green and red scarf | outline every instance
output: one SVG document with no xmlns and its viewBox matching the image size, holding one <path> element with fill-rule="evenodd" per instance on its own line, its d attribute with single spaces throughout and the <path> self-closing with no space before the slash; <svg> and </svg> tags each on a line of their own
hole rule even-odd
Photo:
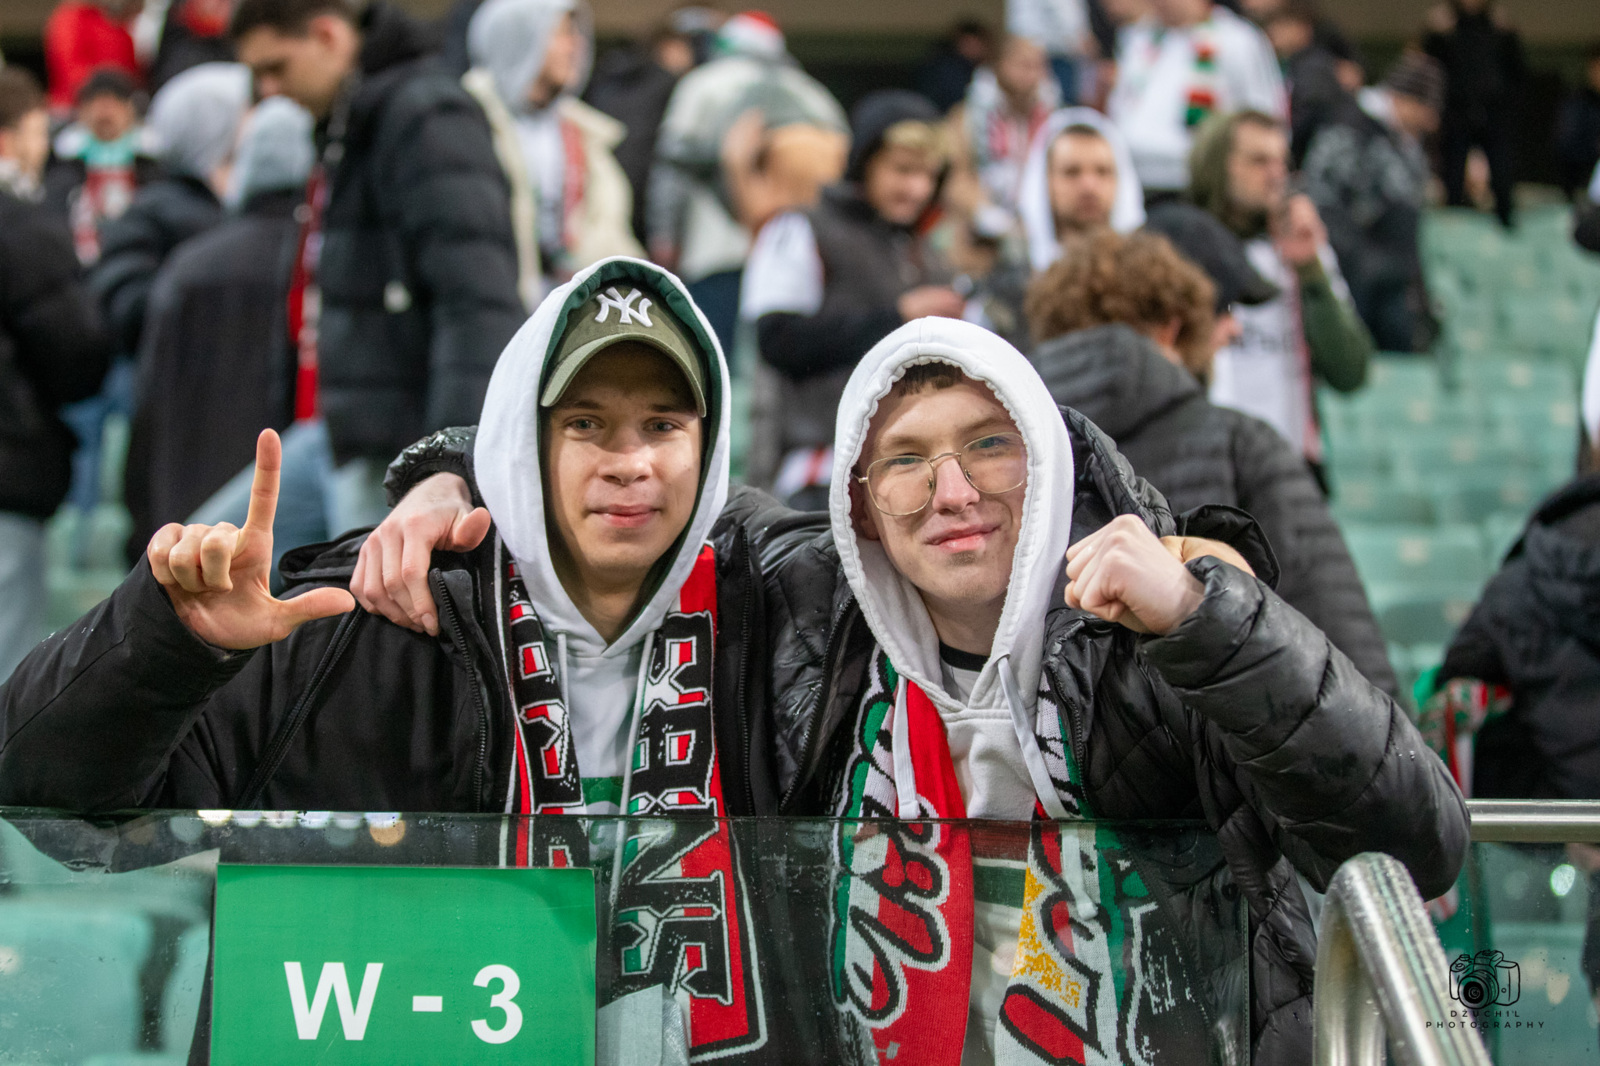
<svg viewBox="0 0 1600 1066">
<path fill-rule="evenodd" d="M 627 816 L 683 818 L 676 822 L 625 823 L 612 885 L 613 915 L 600 964 L 614 998 L 661 984 L 684 1005 L 692 1059 L 699 1060 L 763 1046 L 767 1037 L 748 898 L 729 830 L 713 729 L 712 690 L 717 602 L 715 555 L 710 545 L 703 547 L 673 606 L 646 644 L 623 800 Z M 515 866 L 592 866 L 587 825 L 577 818 L 547 818 L 540 815 L 582 814 L 585 806 L 568 701 L 557 666 L 560 658 L 529 597 L 516 563 L 501 545 L 497 558 L 502 588 L 501 632 L 516 722 L 512 813 L 516 813 Z"/>
<path fill-rule="evenodd" d="M 838 816 L 866 824 L 842 826 L 834 844 L 840 876 L 834 891 L 830 973 L 846 1046 L 869 1043 L 875 1061 L 957 1066 L 962 1060 L 972 989 L 975 886 L 981 882 L 973 858 L 1023 868 L 1019 895 L 1003 904 L 1020 910 L 1015 960 L 989 1043 L 998 1066 L 1046 1063 L 1133 1064 L 1209 1061 L 1205 1041 L 1162 1039 L 1162 1034 L 1206 1026 L 1185 967 L 1174 963 L 1171 939 L 1154 915 L 1156 905 L 1126 849 L 1108 827 L 1072 822 L 1089 817 L 1077 764 L 1064 739 L 1061 716 L 1048 691 L 1038 695 L 1035 732 L 1045 766 L 1069 820 L 1049 821 L 1038 804 L 1025 848 L 1019 835 L 948 822 L 966 817 L 944 726 L 932 701 L 917 686 L 900 677 L 881 651 L 876 652 L 854 725 L 854 752 L 839 787 Z M 903 821 L 895 763 L 909 754 L 894 747 L 897 736 L 908 742 L 918 815 L 931 821 Z"/>
</svg>

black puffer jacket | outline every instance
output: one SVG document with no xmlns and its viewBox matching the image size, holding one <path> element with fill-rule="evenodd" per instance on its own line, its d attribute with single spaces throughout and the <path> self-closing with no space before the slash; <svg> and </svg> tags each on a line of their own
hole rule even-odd
<svg viewBox="0 0 1600 1066">
<path fill-rule="evenodd" d="M 360 71 L 316 134 L 330 185 L 318 274 L 322 303 L 319 325 L 320 397 L 337 460 L 373 456 L 386 461 L 430 430 L 477 419 L 491 371 L 505 344 L 526 318 L 519 295 L 508 191 L 483 113 L 463 88 L 435 65 L 423 28 L 395 8 L 378 1 L 363 13 Z"/>
<path fill-rule="evenodd" d="M 89 284 L 122 353 L 136 353 L 150 294 L 159 268 L 178 245 L 221 221 L 225 211 L 211 188 L 195 177 L 166 175 L 140 188 L 124 213 L 101 230 L 101 255 L 89 273 Z"/>
<path fill-rule="evenodd" d="M 1327 635 L 1372 682 L 1393 696 L 1399 691 L 1383 640 L 1346 546 L 1317 485 L 1301 457 L 1266 423 L 1237 411 L 1212 405 L 1192 375 L 1164 358 L 1151 342 L 1126 326 L 1114 325 L 1084 330 L 1043 343 L 1030 356 L 1057 402 L 1078 410 L 1111 436 L 1138 472 L 1161 491 L 1176 512 L 1214 503 L 1241 507 L 1255 518 L 1270 541 L 1282 570 L 1277 593 Z"/>
<path fill-rule="evenodd" d="M 386 810 L 429 812 L 500 812 L 507 789 L 515 716 L 479 589 L 489 586 L 490 546 L 467 555 L 437 555 L 429 584 L 440 607 L 441 635 L 429 638 L 360 611 L 304 625 L 286 640 L 246 653 L 227 653 L 196 638 L 184 627 L 144 559 L 106 601 L 35 649 L 0 690 L 0 804 L 90 811 L 137 807 Z M 765 687 L 764 631 L 755 621 L 768 616 L 760 573 L 794 545 L 810 540 L 825 524 L 824 516 L 787 511 L 754 490 L 736 490 L 709 538 L 717 551 L 719 604 L 714 696 L 722 777 L 731 815 L 775 813 L 778 799 L 765 706 L 732 696 Z M 333 544 L 292 550 L 279 566 L 290 586 L 344 585 L 354 568 L 364 533 Z M 260 788 L 252 789 L 276 729 L 309 692 L 308 717 Z"/>
<path fill-rule="evenodd" d="M 1521 538 L 1452 643 L 1440 672 L 1441 679 L 1472 678 L 1509 687 L 1514 698 L 1508 715 L 1488 722 L 1478 736 L 1473 771 L 1473 795 L 1494 798 L 1600 799 L 1600 593 L 1600 475 L 1588 475 L 1561 489 L 1538 508 Z"/>
<path fill-rule="evenodd" d="M 1316 942 L 1296 869 L 1321 890 L 1343 860 L 1368 849 L 1386 852 L 1405 862 L 1426 898 L 1443 894 L 1454 882 L 1468 847 L 1468 820 L 1460 794 L 1444 765 L 1428 751 L 1403 708 L 1367 682 L 1327 638 L 1259 581 L 1211 559 L 1190 564 L 1207 591 L 1198 611 L 1166 638 L 1148 639 L 1062 604 L 1046 619 L 1045 674 L 1065 713 L 1064 734 L 1075 738 L 1090 808 L 1110 819 L 1198 818 L 1215 829 L 1224 861 L 1172 880 L 1163 894 L 1187 903 L 1189 920 L 1203 925 L 1214 901 L 1242 891 L 1250 915 L 1252 1044 L 1256 1066 L 1297 1066 L 1311 1059 L 1311 998 Z M 781 568 L 769 570 L 775 718 L 786 813 L 823 814 L 850 741 L 845 723 L 863 692 L 873 642 L 842 574 L 831 536 L 823 535 Z M 1184 533 L 1240 542 L 1216 508 L 1176 523 L 1160 495 L 1139 479 L 1109 439 L 1081 414 L 1065 411 L 1078 469 L 1073 515 L 1075 541 L 1122 513 L 1137 514 L 1159 534 Z"/>
<path fill-rule="evenodd" d="M 57 415 L 60 405 L 94 395 L 106 371 L 111 348 L 95 308 L 80 281 L 78 261 L 67 229 L 45 208 L 0 191 L 0 510 L 44 518 L 53 513 L 68 490 L 75 437 Z"/>
<path fill-rule="evenodd" d="M 1172 873 L 1160 892 L 1196 927 L 1211 921 L 1216 903 L 1243 894 L 1250 912 L 1252 1042 L 1258 1066 L 1309 1062 L 1315 937 L 1296 869 L 1321 889 L 1342 861 L 1364 850 L 1386 851 L 1405 863 L 1427 898 L 1447 892 L 1462 865 L 1469 839 L 1466 811 L 1449 772 L 1427 749 L 1402 707 L 1368 683 L 1323 634 L 1258 581 L 1212 560 L 1191 566 L 1207 588 L 1200 610 L 1169 637 L 1151 641 L 1062 604 L 1046 618 L 1046 675 L 1068 717 L 1063 733 L 1076 738 L 1091 808 L 1109 819 L 1202 819 L 1216 830 L 1221 859 Z M 852 740 L 845 728 L 864 691 L 874 643 L 844 575 L 829 530 L 807 535 L 803 516 L 777 509 L 749 515 L 761 555 L 770 670 L 763 683 L 774 765 L 779 811 L 799 816 L 827 816 Z M 1076 462 L 1074 541 L 1125 513 L 1138 515 L 1159 534 L 1208 536 L 1235 544 L 1269 584 L 1278 577 L 1272 553 L 1246 515 L 1228 508 L 1204 508 L 1175 518 L 1161 494 L 1139 478 L 1108 437 L 1079 412 L 1064 410 Z M 445 471 L 471 478 L 471 437 L 463 435 L 422 444 L 391 472 L 391 500 L 424 476 Z"/>
</svg>

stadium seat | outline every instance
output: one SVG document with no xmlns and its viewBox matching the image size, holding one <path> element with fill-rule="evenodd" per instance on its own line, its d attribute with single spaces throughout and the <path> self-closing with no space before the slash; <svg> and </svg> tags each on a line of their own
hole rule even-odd
<svg viewBox="0 0 1600 1066">
<path fill-rule="evenodd" d="M 109 907 L 85 906 L 11 898 L 0 902 L 0 1033 L 4 1033 L 0 1062 L 50 1061 L 79 1063 L 94 1055 L 127 1053 L 136 1049 L 143 1015 L 139 975 L 151 944 L 150 922 L 143 915 Z"/>
<path fill-rule="evenodd" d="M 1428 597 L 1447 599 L 1457 598 L 1464 589 L 1481 585 L 1491 571 L 1484 553 L 1482 535 L 1475 525 L 1459 524 L 1432 526 L 1393 526 L 1351 523 L 1344 527 L 1345 539 L 1376 610 L 1394 603 Z"/>
<path fill-rule="evenodd" d="M 1331 508 L 1339 522 L 1417 525 L 1428 525 L 1436 521 L 1435 503 L 1428 495 L 1409 488 L 1397 486 L 1385 480 L 1351 478 L 1338 481 Z"/>
<path fill-rule="evenodd" d="M 1470 613 L 1479 591 L 1475 586 L 1463 585 L 1455 593 L 1399 599 L 1382 608 L 1378 613 L 1379 624 L 1386 640 L 1413 648 L 1420 645 L 1447 645 Z M 1434 663 L 1419 665 L 1413 653 L 1412 664 L 1419 672 Z"/>
</svg>

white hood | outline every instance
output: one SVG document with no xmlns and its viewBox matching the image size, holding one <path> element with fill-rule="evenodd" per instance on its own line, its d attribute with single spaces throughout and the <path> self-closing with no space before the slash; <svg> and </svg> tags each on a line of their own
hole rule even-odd
<svg viewBox="0 0 1600 1066">
<path fill-rule="evenodd" d="M 520 114 L 529 111 L 528 93 L 543 68 L 550 40 L 563 15 L 573 14 L 584 43 L 575 84 L 566 91 L 570 94 L 580 93 L 587 81 L 592 51 L 592 31 L 587 6 L 576 0 L 488 0 L 470 19 L 467 34 L 468 55 L 472 66 L 487 70 L 502 101 L 513 114 Z"/>
<path fill-rule="evenodd" d="M 614 256 L 587 268 L 545 298 L 503 351 L 489 383 L 475 446 L 475 468 L 480 492 L 546 629 L 563 636 L 574 654 L 612 658 L 626 654 L 659 626 L 691 572 L 699 552 L 725 504 L 729 486 L 729 384 L 725 360 L 714 333 L 678 277 L 646 261 Z M 559 580 L 550 559 L 543 491 L 538 400 L 556 332 L 571 311 L 600 289 L 623 278 L 642 282 L 662 296 L 699 342 L 707 367 L 707 413 L 702 436 L 707 452 L 700 495 L 685 534 L 655 592 L 623 632 L 609 646 L 576 607 Z"/>
<path fill-rule="evenodd" d="M 1111 226 L 1118 233 L 1131 233 L 1145 222 L 1144 191 L 1134 168 L 1132 157 L 1120 129 L 1101 112 L 1088 108 L 1063 108 L 1052 113 L 1038 132 L 1030 148 L 1020 183 L 1018 209 L 1027 242 L 1031 267 L 1036 272 L 1046 270 L 1061 254 L 1049 198 L 1047 167 L 1048 148 L 1063 130 L 1076 124 L 1099 130 L 1111 146 L 1116 161 L 1118 186 L 1111 214 Z"/>
<path fill-rule="evenodd" d="M 1017 349 L 980 326 L 947 318 L 924 318 L 906 324 L 885 337 L 862 360 L 847 383 L 839 408 L 836 430 L 836 470 L 851 471 L 858 462 L 869 422 L 892 385 L 912 364 L 945 362 L 989 386 L 1016 421 L 1028 451 L 1028 482 L 1009 590 L 991 652 L 965 706 L 971 708 L 1009 708 L 999 675 L 1000 660 L 1009 658 L 1019 695 L 1031 719 L 1040 682 L 1045 618 L 1070 539 L 1075 480 L 1072 445 L 1061 414 L 1035 369 Z M 938 637 L 916 588 L 895 570 L 878 542 L 858 539 L 851 522 L 850 477 L 837 477 L 829 490 L 832 529 L 846 576 L 875 638 L 897 671 L 920 688 L 944 713 L 964 709 L 942 688 Z"/>
</svg>

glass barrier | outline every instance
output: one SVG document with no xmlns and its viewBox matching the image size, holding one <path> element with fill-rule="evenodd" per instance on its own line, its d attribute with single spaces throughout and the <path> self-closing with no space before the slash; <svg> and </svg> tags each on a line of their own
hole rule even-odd
<svg viewBox="0 0 1600 1066">
<path fill-rule="evenodd" d="M 1249 1061 L 1247 912 L 1210 831 L 1190 823 L 847 822 L 758 819 L 721 821 L 278 812 L 162 812 L 92 819 L 9 809 L 0 816 L 0 1063 L 156 1066 L 189 1061 L 191 1043 L 204 1050 L 236 1000 L 222 990 L 240 920 L 230 894 L 238 871 L 274 867 L 340 867 L 344 893 L 298 906 L 295 924 L 334 933 L 370 917 L 345 903 L 354 867 L 494 868 L 521 854 L 540 867 L 593 870 L 594 1039 L 599 1063 L 754 1062 L 966 1062 L 1089 1061 L 1226 1064 Z M 280 986 L 256 1008 L 325 1052 L 382 1029 L 380 1018 L 447 1014 L 461 996 L 417 993 L 397 1008 L 375 970 L 308 958 L 273 978 Z M 543 1061 L 531 1022 L 548 961 L 537 949 L 482 967 L 472 1001 L 478 1041 L 503 1043 L 518 1061 Z M 492 918 L 481 929 L 486 944 L 506 935 Z M 362 878 L 378 901 L 382 870 Z M 215 1013 L 211 993 L 213 957 L 218 969 Z"/>
<path fill-rule="evenodd" d="M 1600 1026 L 1593 993 L 1600 967 L 1600 849 L 1591 844 L 1476 842 L 1454 893 L 1431 905 L 1451 972 L 1449 1024 L 1468 1025 L 1479 1032 L 1495 1063 L 1505 1066 L 1594 1061 L 1600 1051 Z"/>
</svg>

